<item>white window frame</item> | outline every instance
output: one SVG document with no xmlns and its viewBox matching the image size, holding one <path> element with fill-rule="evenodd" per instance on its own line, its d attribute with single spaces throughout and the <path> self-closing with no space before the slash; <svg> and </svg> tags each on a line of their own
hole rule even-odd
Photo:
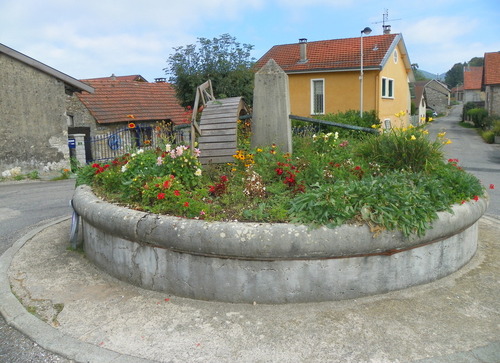
<svg viewBox="0 0 500 363">
<path fill-rule="evenodd" d="M 382 77 L 381 84 L 381 94 L 382 98 L 394 99 L 395 90 L 394 87 L 394 79 L 393 79 L 386 77 Z"/>
<path fill-rule="evenodd" d="M 393 60 L 396 65 L 398 63 L 398 59 L 399 57 L 397 49 L 395 49 L 393 55 Z"/>
<path fill-rule="evenodd" d="M 325 114 L 325 80 L 326 79 L 323 78 L 319 79 L 311 79 L 311 113 L 312 115 Z M 315 103 L 316 99 L 315 98 L 315 82 L 319 82 L 320 80 L 322 87 L 321 91 L 322 93 L 322 97 L 321 101 L 322 103 L 322 109 L 320 112 L 316 112 Z"/>
</svg>

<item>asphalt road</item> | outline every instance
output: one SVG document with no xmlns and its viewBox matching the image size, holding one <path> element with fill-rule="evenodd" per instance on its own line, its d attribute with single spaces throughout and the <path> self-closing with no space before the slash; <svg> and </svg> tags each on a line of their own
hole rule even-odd
<svg viewBox="0 0 500 363">
<path fill-rule="evenodd" d="M 0 183 L 0 255 L 4 253 L 15 241 L 37 226 L 52 219 L 71 214 L 69 204 L 74 188 L 74 180 L 64 180 L 62 181 L 36 181 L 4 182 Z M 4 319 L 0 315 L 0 362 L 17 363 L 68 363 L 72 361 L 54 354 L 43 349 L 15 329 L 7 325 Z"/>
<path fill-rule="evenodd" d="M 439 118 L 428 125 L 429 135 L 431 138 L 436 137 L 437 133 L 442 132 L 446 132 L 445 138 L 448 138 L 453 142 L 448 145 L 444 145 L 443 149 L 446 159 L 459 159 L 459 165 L 479 179 L 487 190 L 490 200 L 490 204 L 486 214 L 498 217 L 500 217 L 500 144 L 488 144 L 484 142 L 475 129 L 465 128 L 459 125 L 461 119 L 462 109 L 462 105 L 453 106 L 448 116 Z M 490 184 L 494 184 L 494 189 L 490 189 Z"/>
</svg>

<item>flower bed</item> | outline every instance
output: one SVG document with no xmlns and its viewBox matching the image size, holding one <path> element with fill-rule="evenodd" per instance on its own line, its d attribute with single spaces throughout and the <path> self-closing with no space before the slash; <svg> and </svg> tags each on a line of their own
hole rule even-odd
<svg viewBox="0 0 500 363">
<path fill-rule="evenodd" d="M 137 150 L 110 163 L 89 165 L 80 171 L 78 182 L 92 186 L 92 192 L 82 186 L 75 195 L 74 205 L 84 222 L 86 252 L 95 263 L 115 276 L 144 287 L 194 298 L 238 302 L 265 302 L 272 303 L 314 301 L 349 298 L 388 291 L 434 280 L 458 269 L 473 256 L 477 243 L 477 219 L 483 214 L 487 204 L 484 189 L 476 178 L 462 170 L 455 159 L 443 161 L 441 147 L 450 142 L 442 132 L 435 141 L 428 140 L 425 129 L 410 128 L 362 138 L 340 138 L 337 132 L 307 133 L 294 138 L 294 155 L 282 154 L 275 145 L 250 150 L 244 137 L 231 165 L 201 167 L 197 159 L 199 151 L 182 145 L 174 146 L 168 143 L 155 149 Z"/>
</svg>

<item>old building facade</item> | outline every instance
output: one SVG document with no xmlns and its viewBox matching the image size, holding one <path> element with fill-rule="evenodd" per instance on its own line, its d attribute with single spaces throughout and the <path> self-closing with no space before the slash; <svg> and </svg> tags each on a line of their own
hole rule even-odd
<svg viewBox="0 0 500 363">
<path fill-rule="evenodd" d="M 69 167 L 69 154 L 66 109 L 66 95 L 85 90 L 93 93 L 93 88 L 0 43 L 0 125 L 4 134 L 0 139 L 0 172 L 19 166 L 24 173 L 34 170 L 41 172 L 54 171 Z"/>
</svg>

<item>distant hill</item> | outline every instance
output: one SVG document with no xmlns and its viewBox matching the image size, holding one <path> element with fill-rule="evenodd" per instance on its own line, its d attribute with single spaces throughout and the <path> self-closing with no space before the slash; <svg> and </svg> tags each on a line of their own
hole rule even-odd
<svg viewBox="0 0 500 363">
<path fill-rule="evenodd" d="M 446 73 L 439 74 L 435 74 L 428 72 L 424 70 L 419 69 L 419 70 L 426 78 L 431 79 L 435 79 L 437 80 L 444 81 L 446 74 Z"/>
</svg>

